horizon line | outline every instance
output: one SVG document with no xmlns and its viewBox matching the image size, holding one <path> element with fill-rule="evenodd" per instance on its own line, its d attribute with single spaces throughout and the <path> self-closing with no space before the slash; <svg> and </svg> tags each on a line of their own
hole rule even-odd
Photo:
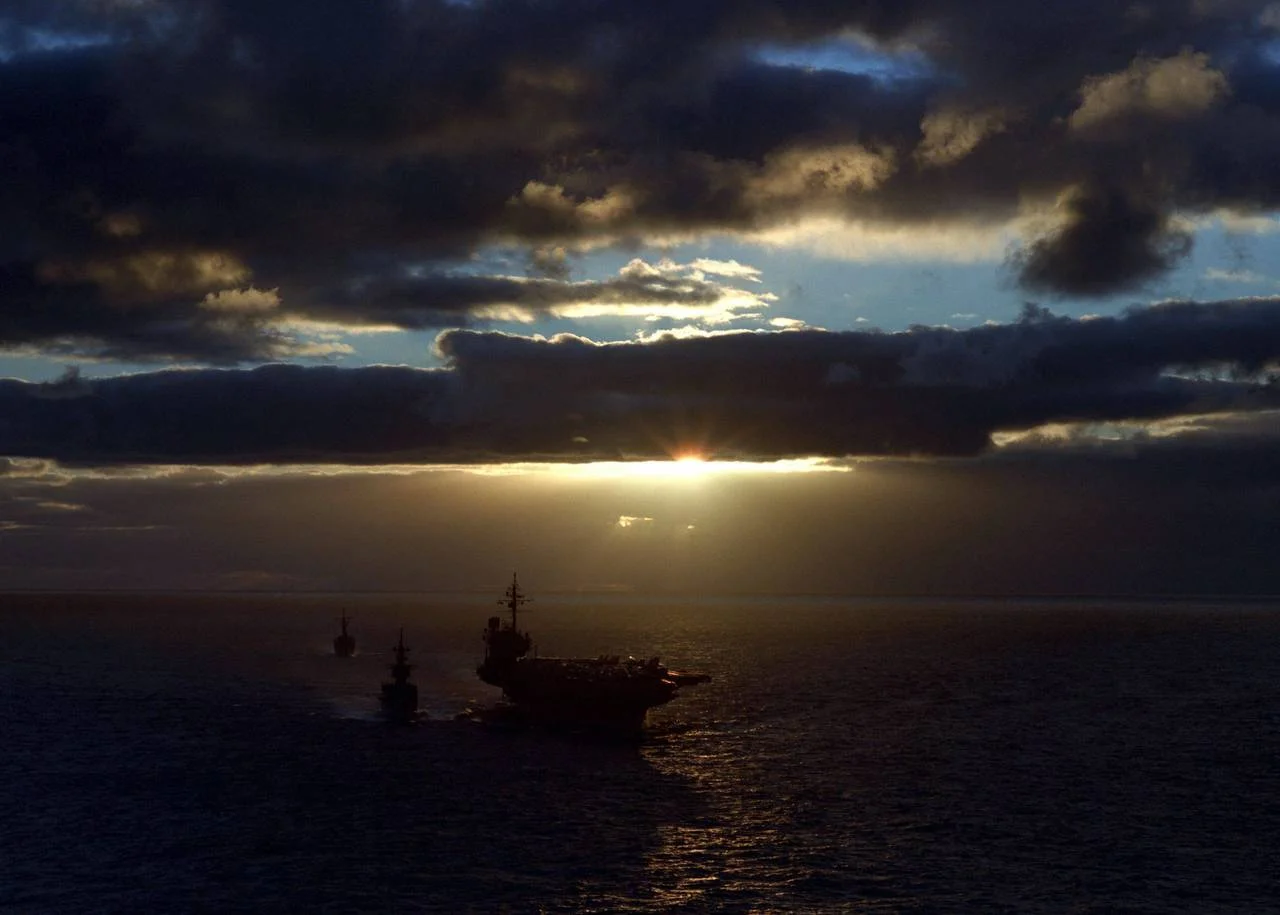
<svg viewBox="0 0 1280 915">
<path fill-rule="evenodd" d="M 1112 601 L 1227 601 L 1250 602 L 1280 601 L 1280 593 L 1245 592 L 978 592 L 972 593 L 788 591 L 721 591 L 707 592 L 598 587 L 594 588 L 552 588 L 538 591 L 544 595 L 611 598 L 641 598 L 724 599 L 728 598 L 773 599 L 1001 601 L 1021 600 L 1040 601 L 1095 600 Z M 157 588 L 135 587 L 73 588 L 0 588 L 0 596 L 117 594 L 121 595 L 290 596 L 415 596 L 438 595 L 491 595 L 501 590 L 500 586 L 473 586 L 464 588 L 390 589 L 291 589 L 269 588 Z"/>
</svg>

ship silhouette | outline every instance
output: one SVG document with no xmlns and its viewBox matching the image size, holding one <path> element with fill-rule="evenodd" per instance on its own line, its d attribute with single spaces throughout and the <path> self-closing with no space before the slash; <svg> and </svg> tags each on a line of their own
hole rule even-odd
<svg viewBox="0 0 1280 915">
<path fill-rule="evenodd" d="M 355 652 L 356 643 L 354 637 L 349 634 L 348 629 L 349 618 L 343 613 L 340 618 L 341 633 L 333 639 L 334 654 L 339 657 L 352 657 Z"/>
<path fill-rule="evenodd" d="M 504 695 L 528 722 L 566 729 L 629 733 L 642 730 L 648 710 L 676 699 L 680 687 L 709 681 L 709 675 L 669 670 L 656 656 L 646 660 L 603 655 L 595 658 L 563 658 L 527 656 L 534 645 L 529 635 L 518 628 L 519 608 L 531 601 L 520 588 L 515 574 L 500 603 L 510 611 L 509 622 L 492 616 L 484 633 L 485 655 L 476 672 L 482 681 L 501 688 Z"/>
<path fill-rule="evenodd" d="M 380 702 L 384 713 L 389 720 L 398 723 L 408 723 L 416 717 L 418 706 L 418 688 L 409 678 L 413 665 L 409 664 L 407 658 L 410 649 L 404 643 L 403 629 L 401 627 L 398 644 L 393 648 L 395 661 L 390 667 L 393 681 L 381 684 Z"/>
</svg>

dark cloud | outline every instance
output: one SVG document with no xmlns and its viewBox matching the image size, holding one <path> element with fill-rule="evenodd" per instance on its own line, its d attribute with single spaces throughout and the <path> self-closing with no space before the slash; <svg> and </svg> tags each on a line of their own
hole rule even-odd
<svg viewBox="0 0 1280 915">
<path fill-rule="evenodd" d="M 571 282 L 565 277 L 520 277 L 398 270 L 391 274 L 374 273 L 328 287 L 269 289 L 237 285 L 246 272 L 232 260 L 199 252 L 147 252 L 115 261 L 98 261 L 85 264 L 0 264 L 0 289 L 8 298 L 0 313 L 0 344 L 37 346 L 47 354 L 133 361 L 191 359 L 218 365 L 330 353 L 326 345 L 308 342 L 290 322 L 320 321 L 356 329 L 372 326 L 416 330 L 482 323 L 500 316 L 531 320 L 576 307 L 605 314 L 631 308 L 654 314 L 675 306 L 714 321 L 759 300 L 757 296 L 694 276 L 692 270 L 673 265 L 656 268 L 636 260 L 612 280 Z"/>
<path fill-rule="evenodd" d="M 1178 211 L 1269 210 L 1280 196 L 1274 161 L 1280 148 L 1280 70 L 1268 54 L 1263 2 L 1170 0 L 1138 7 L 1095 0 L 1040 8 L 1005 0 L 966 2 L 617 2 L 252 2 L 241 0 L 66 3 L 8 3 L 0 14 L 0 167 L 8 178 L 0 204 L 0 305 L 7 341 L 123 358 L 162 352 L 212 361 L 289 355 L 288 341 L 225 339 L 225 323 L 184 318 L 204 294 L 228 288 L 280 289 L 285 309 L 338 308 L 354 322 L 353 309 L 320 294 L 422 264 L 440 265 L 495 240 L 543 250 L 663 234 L 765 228 L 814 212 L 885 224 L 1010 219 L 1024 203 L 1070 199 L 1065 224 L 1029 246 L 1020 262 L 1027 285 L 1054 292 L 1090 296 L 1133 287 L 1169 268 L 1186 247 L 1170 218 Z M 922 64 L 900 78 L 765 65 L 758 52 L 853 34 L 889 53 L 909 49 Z M 163 256 L 198 265 L 220 257 L 240 269 L 225 274 L 136 271 Z"/>
<path fill-rule="evenodd" d="M 896 334 L 812 331 L 732 334 L 690 339 L 667 337 L 648 343 L 597 344 L 571 336 L 546 340 L 468 331 L 447 331 L 437 343 L 450 368 L 432 371 L 385 367 L 346 370 L 276 365 L 249 371 L 178 371 L 89 380 L 71 376 L 52 383 L 0 382 L 0 454 L 89 462 L 467 462 L 663 458 L 689 449 L 723 458 L 757 459 L 805 455 L 973 455 L 987 449 L 992 432 L 1069 421 L 1150 420 L 1198 413 L 1251 412 L 1280 408 L 1280 391 L 1271 372 L 1280 356 L 1280 304 L 1271 299 L 1213 303 L 1172 303 L 1113 318 L 1071 320 L 1032 307 L 1016 324 L 959 331 L 923 327 Z"/>
<path fill-rule="evenodd" d="M 564 278 L 436 274 L 375 279 L 326 296 L 304 312 L 309 317 L 325 318 L 348 324 L 388 324 L 407 329 L 435 328 L 466 323 L 489 309 L 510 308 L 531 317 L 546 316 L 568 306 L 591 306 L 602 308 L 684 306 L 709 312 L 735 291 L 718 284 L 686 275 L 689 271 L 672 268 L 662 270 L 636 260 L 614 280 L 571 282 Z"/>
<path fill-rule="evenodd" d="M 1067 203 L 1067 221 L 1048 236 L 1032 242 L 1018 259 L 1024 285 L 1037 290 L 1087 296 L 1138 286 L 1164 273 L 1191 251 L 1191 233 L 1171 226 L 1169 214 L 1149 201 L 1139 200 L 1115 188 L 1090 188 L 1079 191 Z"/>
<path fill-rule="evenodd" d="M 6 453 L 36 456 L 54 450 L 59 458 L 126 462 L 163 460 L 243 463 L 270 460 L 393 460 L 397 453 L 442 448 L 450 444 L 449 425 L 438 418 L 438 410 L 447 409 L 449 380 L 445 374 L 390 368 L 345 370 L 274 365 L 250 371 L 177 371 L 86 381 L 33 384 L 4 381 Z"/>
<path fill-rule="evenodd" d="M 143 291 L 135 298 L 117 301 L 99 284 L 83 278 L 54 283 L 39 276 L 33 263 L 0 264 L 0 295 L 5 299 L 0 311 L 0 345 L 33 347 L 47 354 L 110 360 L 160 360 L 191 358 L 214 364 L 269 360 L 307 353 L 307 347 L 273 323 L 271 308 L 219 309 L 217 303 L 234 301 L 234 297 L 217 298 L 211 286 L 193 289 L 185 296 Z M 250 289 L 248 299 L 258 294 Z"/>
</svg>

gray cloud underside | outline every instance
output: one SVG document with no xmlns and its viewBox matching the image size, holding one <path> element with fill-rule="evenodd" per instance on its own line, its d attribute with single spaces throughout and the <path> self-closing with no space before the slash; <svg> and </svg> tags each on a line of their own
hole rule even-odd
<svg viewBox="0 0 1280 915">
<path fill-rule="evenodd" d="M 626 304 L 657 306 L 676 304 L 707 307 L 715 304 L 725 295 L 722 288 L 713 283 L 689 278 L 639 277 L 625 276 L 614 280 L 573 282 L 544 278 L 522 279 L 498 276 L 469 276 L 440 274 L 391 280 L 381 279 L 333 293 L 302 313 L 308 317 L 319 317 L 350 324 L 389 324 L 408 329 L 437 328 L 467 322 L 476 311 L 496 306 L 512 306 L 537 315 L 568 305 L 620 306 Z"/>
<path fill-rule="evenodd" d="M 685 276 L 622 276 L 610 280 L 573 282 L 560 279 L 432 273 L 358 276 L 343 282 L 331 277 L 314 286 L 292 279 L 271 294 L 281 300 L 279 308 L 243 311 L 210 309 L 203 297 L 217 294 L 218 282 L 202 288 L 192 279 L 181 292 L 145 287 L 131 275 L 115 278 L 117 285 L 135 285 L 112 297 L 92 281 L 50 283 L 39 278 L 36 262 L 0 265 L 0 345 L 34 345 L 49 354 L 120 360 L 193 359 L 213 364 L 267 361 L 297 354 L 302 344 L 281 322 L 296 319 L 329 322 L 354 329 L 375 326 L 415 330 L 461 326 L 485 322 L 486 309 L 509 308 L 535 318 L 566 306 L 583 305 L 612 308 L 678 305 L 710 310 L 727 295 L 725 286 Z"/>
<path fill-rule="evenodd" d="M 442 262 L 490 241 L 554 242 L 766 227 L 805 213 L 826 212 L 882 223 L 1010 218 L 1023 201 L 1063 199 L 1063 224 L 1030 243 L 1013 262 L 1027 286 L 1091 296 L 1140 285 L 1178 261 L 1190 243 L 1171 218 L 1175 211 L 1273 210 L 1280 201 L 1280 79 L 1262 2 L 1170 0 L 1138 7 L 1099 0 L 1043 6 L 1009 0 L 880 2 L 736 0 L 732 2 L 327 2 L 223 0 L 66 3 L 8 3 L 0 14 L 0 164 L 7 181 L 0 207 L 0 305 L 7 342 L 102 336 L 105 352 L 167 347 L 219 359 L 235 347 L 214 325 L 189 322 L 188 341 L 147 342 L 156 332 L 131 294 L 74 268 L 165 252 L 219 252 L 244 265 L 258 289 L 280 288 L 289 308 L 338 307 L 321 296 L 409 263 Z M 852 32 L 885 49 L 912 48 L 924 63 L 898 79 L 762 64 L 754 54 L 764 44 L 793 47 Z"/>
<path fill-rule="evenodd" d="M 987 449 L 991 432 L 1057 421 L 1152 419 L 1195 413 L 1258 411 L 1280 407 L 1280 387 L 1271 373 L 1280 355 L 1280 300 L 1247 300 L 1213 303 L 1172 303 L 1111 318 L 1072 321 L 1030 307 L 1020 323 L 960 331 L 924 327 L 897 334 L 814 331 L 746 334 L 601 345 L 571 337 L 544 340 L 462 330 L 444 333 L 438 343 L 451 368 L 431 371 L 392 367 L 348 369 L 275 365 L 252 370 L 175 371 L 92 380 L 71 376 L 58 383 L 0 382 L 0 454 L 86 462 L 469 462 L 660 458 L 688 449 L 722 458 L 759 459 L 803 455 L 973 455 Z"/>
</svg>

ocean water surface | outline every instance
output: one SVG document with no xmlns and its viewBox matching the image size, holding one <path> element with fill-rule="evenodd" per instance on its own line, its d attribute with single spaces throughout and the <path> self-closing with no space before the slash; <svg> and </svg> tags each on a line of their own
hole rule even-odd
<svg viewBox="0 0 1280 915">
<path fill-rule="evenodd" d="M 524 623 L 545 655 L 660 654 L 669 665 L 704 670 L 715 678 L 651 713 L 648 735 L 635 747 L 490 728 L 455 716 L 498 699 L 475 675 L 481 631 L 498 595 L 25 595 L 0 597 L 0 785 L 0 911 L 27 912 L 1258 912 L 1276 909 L 1275 852 L 1280 843 L 1280 607 L 1273 603 L 626 599 L 541 595 Z M 397 728 L 378 721 L 375 696 L 399 626 L 404 627 L 428 721 Z M 352 615 L 358 656 L 333 658 L 331 642 L 342 609 Z"/>
</svg>

